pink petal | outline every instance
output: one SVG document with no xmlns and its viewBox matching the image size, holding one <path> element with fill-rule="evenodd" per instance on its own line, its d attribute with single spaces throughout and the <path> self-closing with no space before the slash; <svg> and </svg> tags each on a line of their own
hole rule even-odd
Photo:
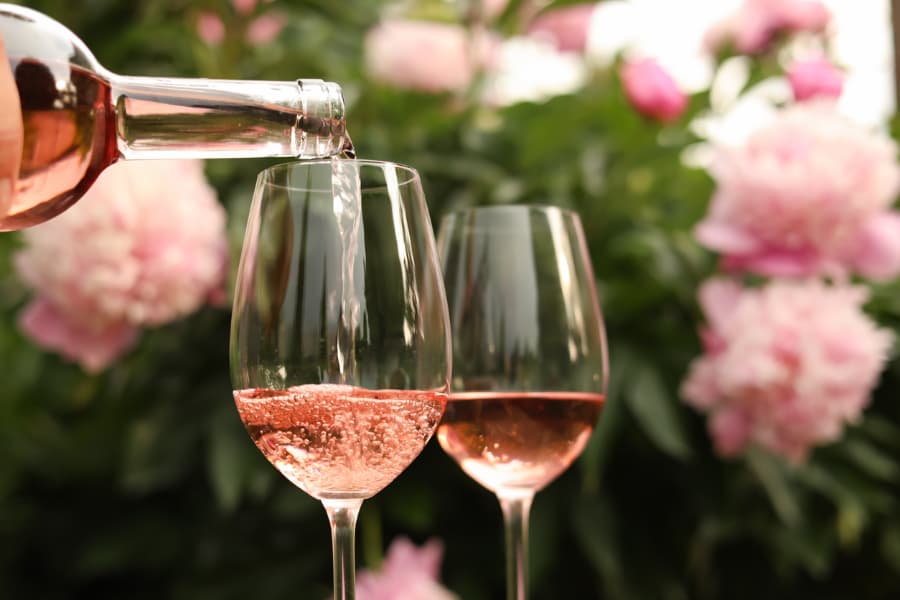
<svg viewBox="0 0 900 600">
<path fill-rule="evenodd" d="M 258 46 L 264 45 L 269 43 L 276 39 L 283 29 L 286 23 L 285 17 L 279 13 L 275 12 L 268 12 L 254 20 L 247 29 L 246 38 L 251 45 Z"/>
<path fill-rule="evenodd" d="M 888 280 L 898 276 L 900 272 L 900 213 L 891 211 L 882 213 L 872 218 L 864 224 L 859 233 L 859 238 L 850 258 L 852 264 L 863 276 L 878 280 Z"/>
<path fill-rule="evenodd" d="M 257 4 L 257 0 L 232 0 L 232 4 L 235 10 L 238 14 L 246 16 L 253 12 Z"/>
<path fill-rule="evenodd" d="M 710 325 L 714 332 L 720 332 L 724 330 L 731 319 L 738 305 L 742 295 L 742 287 L 732 280 L 723 278 L 715 278 L 704 283 L 699 290 L 699 302 Z"/>
<path fill-rule="evenodd" d="M 754 236 L 735 226 L 722 222 L 708 219 L 699 223 L 694 230 L 695 236 L 700 243 L 710 249 L 726 254 L 749 254 L 758 250 L 760 246 L 759 242 Z"/>
<path fill-rule="evenodd" d="M 649 118 L 664 122 L 672 121 L 678 118 L 687 107 L 688 97 L 682 92 L 669 74 L 654 59 L 643 59 L 625 63 L 620 70 L 620 77 L 627 98 L 636 111 Z"/>
<path fill-rule="evenodd" d="M 746 256 L 738 255 L 726 255 L 723 259 L 723 266 L 727 271 L 734 272 L 748 271 L 772 277 L 803 277 L 815 274 L 822 270 L 823 264 L 820 256 L 811 251 L 788 251 L 776 249 L 767 249 L 758 253 Z"/>
<path fill-rule="evenodd" d="M 839 98 L 842 94 L 844 78 L 843 72 L 838 69 L 831 63 L 823 58 L 795 62 L 788 70 L 787 75 L 796 101 L 803 101 L 813 98 Z"/>
<path fill-rule="evenodd" d="M 421 547 L 415 546 L 408 538 L 400 537 L 393 541 L 388 551 L 384 567 L 385 573 L 412 571 L 420 572 L 435 580 L 438 576 L 443 553 L 443 546 L 439 540 L 430 540 Z"/>
<path fill-rule="evenodd" d="M 218 15 L 212 12 L 204 11 L 199 14 L 196 25 L 196 28 L 199 38 L 208 45 L 217 45 L 221 43 L 225 35 L 225 28 L 224 24 Z"/>
<path fill-rule="evenodd" d="M 528 28 L 529 35 L 545 37 L 555 44 L 560 51 L 567 51 L 580 52 L 585 49 L 591 20 L 597 5 L 593 3 L 573 5 L 551 10 L 537 17 Z"/>
<path fill-rule="evenodd" d="M 825 30 L 831 19 L 831 14 L 828 9 L 822 2 L 815 0 L 793 0 L 783 4 L 782 12 L 780 16 L 782 25 L 788 30 L 797 32 L 802 31 L 818 32 Z"/>
<path fill-rule="evenodd" d="M 709 422 L 710 433 L 714 441 L 717 452 L 722 456 L 728 457 L 736 455 L 747 445 L 751 432 L 751 422 L 747 416 L 738 411 L 726 408 L 718 411 L 712 416 Z"/>
<path fill-rule="evenodd" d="M 19 325 L 24 333 L 42 347 L 57 352 L 69 360 L 79 363 L 85 371 L 93 373 L 98 372 L 106 368 L 135 343 L 140 330 L 123 322 L 115 323 L 100 329 L 91 329 L 61 313 L 54 305 L 41 298 L 32 301 L 20 316 Z"/>
</svg>

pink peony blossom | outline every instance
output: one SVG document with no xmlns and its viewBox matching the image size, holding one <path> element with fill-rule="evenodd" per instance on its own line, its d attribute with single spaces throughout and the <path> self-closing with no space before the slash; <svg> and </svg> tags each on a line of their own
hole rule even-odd
<svg viewBox="0 0 900 600">
<path fill-rule="evenodd" d="M 868 402 L 894 339 L 889 330 L 879 328 L 860 310 L 868 294 L 863 287 L 828 286 L 820 281 L 774 281 L 762 288 L 746 289 L 731 280 L 714 279 L 701 286 L 700 302 L 709 322 L 703 334 L 705 354 L 694 361 L 680 391 L 687 402 L 710 417 L 708 428 L 719 453 L 724 456 L 736 455 L 752 442 L 797 462 L 804 460 L 811 448 L 840 438 L 844 425 L 857 419 Z"/>
<path fill-rule="evenodd" d="M 225 34 L 225 28 L 224 24 L 219 16 L 213 12 L 203 11 L 198 16 L 196 26 L 197 33 L 201 40 L 208 45 L 218 45 L 223 41 Z"/>
<path fill-rule="evenodd" d="M 477 65 L 488 63 L 495 45 L 494 38 L 470 40 L 466 30 L 459 26 L 423 21 L 392 19 L 383 22 L 368 32 L 365 39 L 365 56 L 367 70 L 372 77 L 396 87 L 434 93 L 461 91 L 471 84 Z"/>
<path fill-rule="evenodd" d="M 563 51 L 583 52 L 586 46 L 591 19 L 598 4 L 595 3 L 573 5 L 551 10 L 538 16 L 528 27 L 529 35 L 546 38 L 555 44 L 558 50 Z"/>
<path fill-rule="evenodd" d="M 55 351 L 68 360 L 80 363 L 85 371 L 93 373 L 101 371 L 127 350 L 136 342 L 139 335 L 139 328 L 122 320 L 107 322 L 89 319 L 83 321 L 71 318 L 49 301 L 38 297 L 27 306 L 20 316 L 19 323 L 21 329 L 41 347 Z"/>
<path fill-rule="evenodd" d="M 259 46 L 267 44 L 276 39 L 283 29 L 286 23 L 285 16 L 277 12 L 272 11 L 264 14 L 258 17 L 251 22 L 247 30 L 246 35 L 247 42 L 254 46 Z"/>
<path fill-rule="evenodd" d="M 441 544 L 436 540 L 431 540 L 421 547 L 417 547 L 407 538 L 398 538 L 392 542 L 381 570 L 377 572 L 363 571 L 357 576 L 356 591 L 358 600 L 456 600 L 456 596 L 437 582 L 443 549 Z"/>
<path fill-rule="evenodd" d="M 641 114 L 649 118 L 665 122 L 673 121 L 682 115 L 687 106 L 687 96 L 682 92 L 669 74 L 654 59 L 641 59 L 625 63 L 620 70 L 620 76 L 626 96 L 634 108 Z"/>
<path fill-rule="evenodd" d="M 465 9 L 465 18 L 467 22 L 482 23 L 489 22 L 494 20 L 503 14 L 510 0 L 476 0 L 464 3 Z"/>
<path fill-rule="evenodd" d="M 888 279 L 900 275 L 900 220 L 889 210 L 900 185 L 900 171 L 896 162 L 896 144 L 885 135 L 876 134 L 839 116 L 832 108 L 815 103 L 804 103 L 782 111 L 772 123 L 753 134 L 742 147 L 722 150 L 712 171 L 718 185 L 709 213 L 696 229 L 696 237 L 707 247 L 723 254 L 725 267 L 734 270 L 745 270 L 772 276 L 805 276 L 826 273 L 837 275 L 853 271 L 874 279 Z"/>
<path fill-rule="evenodd" d="M 481 9 L 484 15 L 488 20 L 492 20 L 500 16 L 505 10 L 510 0 L 481 0 Z"/>
<path fill-rule="evenodd" d="M 789 68 L 787 74 L 796 101 L 803 101 L 813 98 L 839 98 L 842 92 L 844 79 L 843 72 L 838 69 L 830 62 L 824 59 L 813 59 L 794 62 Z"/>
<path fill-rule="evenodd" d="M 813 32 L 823 31 L 831 20 L 831 16 L 827 8 L 819 0 L 745 0 L 735 13 L 723 22 L 716 25 L 707 35 L 707 45 L 717 49 L 725 40 L 732 39 L 737 52 L 755 54 L 766 51 L 778 34 L 806 31 Z"/>
<path fill-rule="evenodd" d="M 257 0 L 232 0 L 232 5 L 236 12 L 241 15 L 246 16 L 252 13 L 256 7 L 257 3 Z"/>
<path fill-rule="evenodd" d="M 145 161 L 121 163 L 106 170 L 76 206 L 50 222 L 24 232 L 25 247 L 15 257 L 16 270 L 37 295 L 20 320 L 24 332 L 42 345 L 80 363 L 88 371 L 99 371 L 107 366 L 136 339 L 138 328 L 161 325 L 196 311 L 203 303 L 221 296 L 226 269 L 227 251 L 224 211 L 204 177 L 200 161 Z"/>
</svg>

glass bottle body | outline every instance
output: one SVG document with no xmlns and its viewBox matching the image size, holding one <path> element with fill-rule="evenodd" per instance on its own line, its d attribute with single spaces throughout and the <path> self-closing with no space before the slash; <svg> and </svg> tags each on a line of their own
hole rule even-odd
<svg viewBox="0 0 900 600">
<path fill-rule="evenodd" d="M 346 133 L 343 99 L 339 85 L 319 80 L 278 81 L 246 81 L 119 76 L 104 69 L 75 35 L 58 23 L 31 9 L 0 3 L 0 30 L 15 87 L 0 90 L 0 101 L 5 102 L 15 93 L 21 112 L 22 131 L 13 139 L 21 144 L 21 160 L 15 168 L 0 173 L 0 188 L 5 188 L 6 202 L 0 201 L 0 231 L 27 227 L 52 218 L 79 199 L 103 170 L 118 160 L 151 158 L 326 157 L 352 148 Z"/>
</svg>

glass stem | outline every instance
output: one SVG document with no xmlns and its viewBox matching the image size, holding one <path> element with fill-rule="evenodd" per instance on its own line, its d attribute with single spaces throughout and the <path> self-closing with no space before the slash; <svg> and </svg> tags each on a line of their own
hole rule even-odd
<svg viewBox="0 0 900 600">
<path fill-rule="evenodd" d="M 498 495 L 503 514 L 505 530 L 507 592 L 507 600 L 526 600 L 528 596 L 527 592 L 528 578 L 528 524 L 530 510 L 534 496 L 533 492 L 511 494 L 503 493 Z"/>
<path fill-rule="evenodd" d="M 328 516 L 331 528 L 333 555 L 334 600 L 355 600 L 355 531 L 358 514 L 362 503 L 362 499 L 351 499 L 349 500 L 322 500 Z"/>
</svg>

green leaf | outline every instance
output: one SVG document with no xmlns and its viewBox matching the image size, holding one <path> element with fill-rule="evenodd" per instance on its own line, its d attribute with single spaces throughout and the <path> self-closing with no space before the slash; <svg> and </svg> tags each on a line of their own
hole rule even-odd
<svg viewBox="0 0 900 600">
<path fill-rule="evenodd" d="M 219 506 L 226 512 L 232 511 L 237 507 L 254 471 L 255 458 L 258 453 L 240 423 L 234 410 L 222 411 L 216 415 L 210 424 L 210 435 L 207 461 L 210 480 Z"/>
<path fill-rule="evenodd" d="M 881 531 L 880 540 L 881 553 L 890 564 L 895 571 L 900 571 L 900 524 L 896 523 L 892 523 Z"/>
<path fill-rule="evenodd" d="M 629 367 L 634 361 L 634 354 L 625 346 L 611 345 L 619 348 L 611 358 L 609 382 L 603 413 L 597 427 L 578 462 L 583 475 L 582 488 L 589 493 L 598 491 L 616 439 L 621 431 L 625 415 L 623 399 L 624 384 Z"/>
<path fill-rule="evenodd" d="M 598 572 L 602 573 L 609 597 L 622 600 L 631 597 L 625 581 L 625 568 L 621 559 L 622 549 L 617 537 L 617 532 L 615 510 L 600 497 L 585 497 L 579 499 L 575 505 L 572 518 L 574 534 L 583 551 Z"/>
<path fill-rule="evenodd" d="M 628 376 L 629 380 L 625 396 L 629 407 L 644 431 L 653 443 L 666 454 L 682 460 L 688 459 L 692 454 L 683 423 L 675 404 L 675 400 L 668 392 L 667 387 L 656 369 L 645 363 L 636 367 Z"/>
<path fill-rule="evenodd" d="M 747 463 L 757 478 L 762 484 L 776 513 L 784 523 L 791 527 L 797 527 L 803 519 L 800 506 L 790 486 L 783 463 L 777 458 L 764 451 L 752 448 L 746 455 Z"/>
<path fill-rule="evenodd" d="M 122 487 L 133 493 L 143 494 L 162 488 L 178 478 L 185 468 L 182 458 L 188 451 L 191 433 L 187 425 L 179 423 L 179 419 L 166 410 L 158 410 L 151 415 L 134 423 L 128 431 L 120 479 Z"/>
<path fill-rule="evenodd" d="M 843 444 L 848 458 L 865 473 L 875 478 L 891 482 L 897 481 L 900 470 L 896 462 L 896 457 L 889 456 L 873 445 L 858 439 L 849 439 Z"/>
</svg>

